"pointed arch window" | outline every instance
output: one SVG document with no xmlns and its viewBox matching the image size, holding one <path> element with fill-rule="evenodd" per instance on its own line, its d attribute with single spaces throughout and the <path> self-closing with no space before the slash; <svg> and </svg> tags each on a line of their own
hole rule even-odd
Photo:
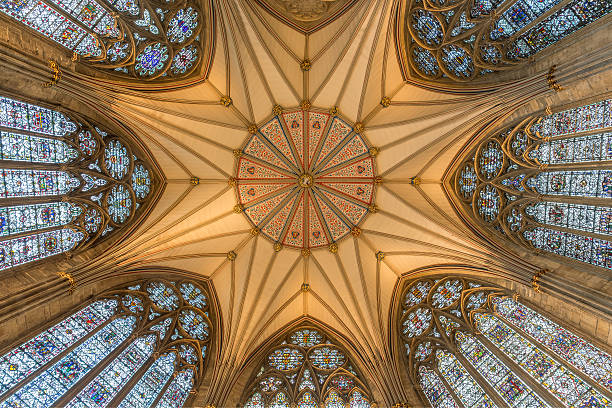
<svg viewBox="0 0 612 408">
<path fill-rule="evenodd" d="M 407 369 L 414 383 L 421 385 L 423 396 L 434 407 L 560 407 L 603 407 L 612 404 L 612 357 L 604 351 L 511 297 L 502 289 L 483 282 L 457 277 L 434 277 L 409 282 L 402 296 L 401 316 L 398 327 L 401 338 L 405 346 Z"/>
<path fill-rule="evenodd" d="M 57 254 L 86 248 L 107 237 L 113 232 L 131 223 L 139 209 L 147 203 L 154 185 L 152 173 L 126 140 L 112 135 L 76 115 L 55 110 L 0 96 L 0 270 L 43 259 Z"/>
<path fill-rule="evenodd" d="M 410 0 L 406 6 L 401 29 L 405 31 L 403 49 L 404 58 L 408 59 L 409 71 L 417 78 L 447 82 L 462 82 L 478 80 L 495 71 L 508 70 L 547 47 L 612 12 L 612 4 L 605 0 L 465 0 L 449 2 L 434 0 Z"/>
<path fill-rule="evenodd" d="M 207 291 L 195 281 L 184 281 L 145 280 L 106 292 L 75 313 L 0 357 L 0 407 L 27 407 L 54 406 L 99 408 L 106 407 L 182 407 L 189 397 L 190 393 L 201 381 L 209 351 L 212 326 Z"/>
<path fill-rule="evenodd" d="M 299 408 L 312 408 L 321 407 L 332 408 L 350 406 L 356 408 L 371 408 L 371 396 L 349 358 L 349 354 L 321 331 L 312 327 L 304 326 L 291 332 L 266 354 L 264 361 L 247 388 L 243 408 L 287 408 L 295 406 Z"/>
<path fill-rule="evenodd" d="M 169 80 L 186 77 L 201 65 L 207 42 L 207 32 L 203 29 L 210 10 L 203 10 L 197 1 L 180 2 L 149 0 L 86 0 L 78 1 L 50 0 L 1 0 L 0 11 L 45 37 L 73 52 L 74 58 L 79 58 L 96 68 L 100 68 L 119 77 L 143 80 Z"/>
<path fill-rule="evenodd" d="M 455 187 L 457 194 L 483 227 L 492 228 L 500 234 L 527 248 L 562 256 L 608 269 L 612 268 L 612 243 L 610 239 L 612 232 L 612 100 L 604 100 L 596 103 L 544 116 L 530 117 L 487 138 L 459 169 L 455 177 Z"/>
</svg>

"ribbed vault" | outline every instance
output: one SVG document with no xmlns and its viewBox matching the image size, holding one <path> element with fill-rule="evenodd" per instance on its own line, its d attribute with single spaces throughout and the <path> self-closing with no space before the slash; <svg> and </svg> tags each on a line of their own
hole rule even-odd
<svg viewBox="0 0 612 408">
<path fill-rule="evenodd" d="M 360 0 L 331 22 L 313 33 L 303 34 L 289 27 L 251 0 L 217 1 L 215 57 L 207 82 L 172 92 L 148 94 L 122 93 L 66 76 L 58 86 L 68 92 L 78 91 L 83 102 L 97 101 L 105 104 L 144 141 L 166 176 L 166 187 L 158 204 L 141 227 L 122 244 L 95 260 L 69 268 L 77 282 L 99 273 L 109 274 L 127 269 L 164 267 L 187 271 L 210 279 L 218 296 L 222 327 L 219 353 L 210 366 L 198 403 L 222 405 L 255 350 L 268 337 L 301 316 L 309 315 L 353 340 L 355 349 L 368 363 L 362 368 L 382 406 L 409 398 L 390 347 L 390 308 L 399 277 L 433 265 L 468 265 L 525 285 L 542 265 L 531 264 L 471 233 L 457 215 L 445 192 L 445 171 L 468 139 L 491 122 L 502 121 L 539 94 L 549 103 L 560 103 L 564 97 L 548 88 L 543 71 L 511 86 L 485 93 L 454 95 L 432 91 L 403 82 L 393 39 L 395 0 Z M 307 252 L 276 245 L 257 231 L 244 215 L 235 209 L 237 201 L 232 180 L 237 154 L 249 136 L 249 129 L 261 127 L 271 116 L 275 105 L 289 111 L 302 107 L 337 108 L 341 115 L 362 128 L 370 144 L 377 148 L 376 176 L 380 176 L 374 207 L 355 232 L 340 240 L 332 251 L 327 246 Z M 574 60 L 559 65 L 559 81 L 567 80 L 579 71 Z M 595 54 L 586 53 L 582 62 L 595 61 Z"/>
</svg>

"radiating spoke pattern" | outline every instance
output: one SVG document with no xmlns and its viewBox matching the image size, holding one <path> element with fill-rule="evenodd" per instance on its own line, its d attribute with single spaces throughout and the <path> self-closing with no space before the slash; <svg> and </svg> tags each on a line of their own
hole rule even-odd
<svg viewBox="0 0 612 408">
<path fill-rule="evenodd" d="M 352 228 L 360 224 L 372 208 L 376 188 L 375 159 L 376 150 L 370 147 L 364 136 L 355 132 L 354 128 L 339 116 L 316 110 L 285 112 L 275 116 L 247 139 L 237 163 L 236 176 L 236 190 L 239 202 L 246 216 L 267 237 L 278 244 L 299 248 L 312 248 L 330 245 L 350 233 Z"/>
</svg>

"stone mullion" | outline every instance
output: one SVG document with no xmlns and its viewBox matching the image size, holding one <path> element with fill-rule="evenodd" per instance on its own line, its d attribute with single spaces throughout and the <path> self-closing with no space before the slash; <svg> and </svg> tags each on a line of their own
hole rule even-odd
<svg viewBox="0 0 612 408">
<path fill-rule="evenodd" d="M 174 372 L 173 373 L 160 390 L 157 396 L 151 405 L 151 407 L 156 407 L 159 403 L 159 402 L 169 387 L 178 374 L 179 372 L 175 366 Z M 187 405 L 185 404 L 185 406 L 189 406 Z"/>
<path fill-rule="evenodd" d="M 452 351 L 453 355 L 458 359 L 460 363 L 478 384 L 484 390 L 486 395 L 490 397 L 495 403 L 499 407 L 508 407 L 509 405 L 500 397 L 498 392 L 489 384 L 487 380 L 482 377 L 480 373 L 476 370 L 458 348 L 454 348 Z"/>
<path fill-rule="evenodd" d="M 105 322 L 78 340 L 71 346 L 61 352 L 48 362 L 30 374 L 19 383 L 10 389 L 2 396 L 0 396 L 0 404 L 2 404 L 5 400 L 31 381 L 33 379 L 37 377 L 59 361 L 72 351 L 92 337 L 120 316 L 114 315 Z"/>
<path fill-rule="evenodd" d="M 54 406 L 61 407 L 67 406 L 70 401 L 74 398 L 93 380 L 116 358 L 131 344 L 139 337 L 133 333 L 139 329 L 135 327 L 131 335 L 129 336 L 120 344 L 98 363 L 84 376 L 80 380 L 73 384 L 67 392 L 54 403 Z"/>
<path fill-rule="evenodd" d="M 602 240 L 608 240 L 612 239 L 612 237 L 610 236 L 593 232 L 576 229 L 569 227 L 560 226 L 556 225 L 537 222 L 534 220 L 530 220 L 530 224 L 532 224 L 538 227 L 547 228 L 558 231 L 562 232 L 571 233 L 578 235 L 585 236 Z"/>
<path fill-rule="evenodd" d="M 461 400 L 457 395 L 444 376 L 439 370 L 435 362 L 432 366 L 433 371 L 436 373 L 441 380 L 447 390 L 459 408 L 469 408 L 471 407 L 466 407 Z"/>
<path fill-rule="evenodd" d="M 75 134 L 75 132 L 69 133 L 67 135 L 59 136 L 48 134 L 41 133 L 24 129 L 13 128 L 5 126 L 0 125 L 0 131 L 4 132 L 37 137 L 44 138 L 66 142 L 70 145 L 70 142 L 65 139 L 70 136 Z"/>
<path fill-rule="evenodd" d="M 560 356 L 545 345 L 520 328 L 497 312 L 493 314 L 503 322 L 525 338 L 531 343 L 548 354 L 555 359 L 558 360 L 567 367 L 571 369 L 572 372 L 590 385 L 595 388 L 603 395 L 608 395 L 609 391 L 604 387 L 585 374 L 564 358 Z"/>
<path fill-rule="evenodd" d="M 497 347 L 485 336 L 477 333 L 476 338 L 509 369 L 511 373 L 512 373 L 522 380 L 525 384 L 548 404 L 552 407 L 560 406 L 560 401 L 550 393 L 547 389 L 531 376 L 521 367 Z"/>
<path fill-rule="evenodd" d="M 157 352 L 153 352 L 151 356 L 149 356 L 143 365 L 136 371 L 117 394 L 108 404 L 109 407 L 118 407 L 121 402 L 128 394 L 142 377 L 150 367 L 157 359 L 155 356 Z"/>
<path fill-rule="evenodd" d="M 565 195 L 542 195 L 538 197 L 540 201 L 553 202 L 561 202 L 571 204 L 578 204 L 608 207 L 612 205 L 612 200 L 609 199 L 611 198 L 597 197 L 571 196 Z"/>
<path fill-rule="evenodd" d="M 522 35 L 530 30 L 538 24 L 543 21 L 547 18 L 560 10 L 571 2 L 571 0 L 562 1 L 545 12 L 525 26 L 518 30 L 511 36 L 505 41 L 512 42 Z"/>
<path fill-rule="evenodd" d="M 561 135 L 552 136 L 548 137 L 549 141 L 564 140 L 576 138 L 586 136 L 596 135 L 601 133 L 605 133 L 612 132 L 612 127 L 603 127 L 585 131 L 579 131 L 567 134 Z M 541 135 L 540 139 L 536 139 L 535 143 L 541 142 L 539 143 L 542 144 L 546 143 L 546 141 Z"/>
<path fill-rule="evenodd" d="M 39 204 L 44 204 L 50 202 L 54 202 L 69 201 L 71 200 L 66 200 L 66 195 L 49 195 L 45 196 L 36 196 L 24 197 L 4 198 L 0 198 L 0 207 L 5 207 L 22 205 Z"/>
<path fill-rule="evenodd" d="M 608 170 L 612 169 L 612 160 L 602 160 L 600 161 L 574 162 L 547 164 L 546 167 L 541 170 L 541 172 L 559 171 L 576 170 Z"/>
<path fill-rule="evenodd" d="M 37 234 L 60 230 L 66 228 L 70 228 L 70 223 L 67 224 L 44 228 L 38 228 L 33 230 L 25 231 L 14 234 L 9 235 L 0 237 L 0 243 L 2 242 L 25 237 Z"/>
</svg>

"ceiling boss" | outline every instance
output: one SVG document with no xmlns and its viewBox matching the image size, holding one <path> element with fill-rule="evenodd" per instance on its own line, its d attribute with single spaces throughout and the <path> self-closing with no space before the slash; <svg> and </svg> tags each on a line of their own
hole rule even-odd
<svg viewBox="0 0 612 408">
<path fill-rule="evenodd" d="M 275 109 L 273 117 L 249 136 L 237 156 L 235 185 L 239 207 L 251 223 L 276 244 L 275 248 L 286 246 L 301 249 L 306 249 L 329 246 L 347 235 L 375 208 L 374 201 L 377 179 L 375 171 L 375 157 L 378 150 L 370 145 L 363 134 L 363 127 L 352 124 L 339 116 L 336 109 L 328 110 L 313 108 L 304 111 L 300 108 L 292 110 Z"/>
</svg>

